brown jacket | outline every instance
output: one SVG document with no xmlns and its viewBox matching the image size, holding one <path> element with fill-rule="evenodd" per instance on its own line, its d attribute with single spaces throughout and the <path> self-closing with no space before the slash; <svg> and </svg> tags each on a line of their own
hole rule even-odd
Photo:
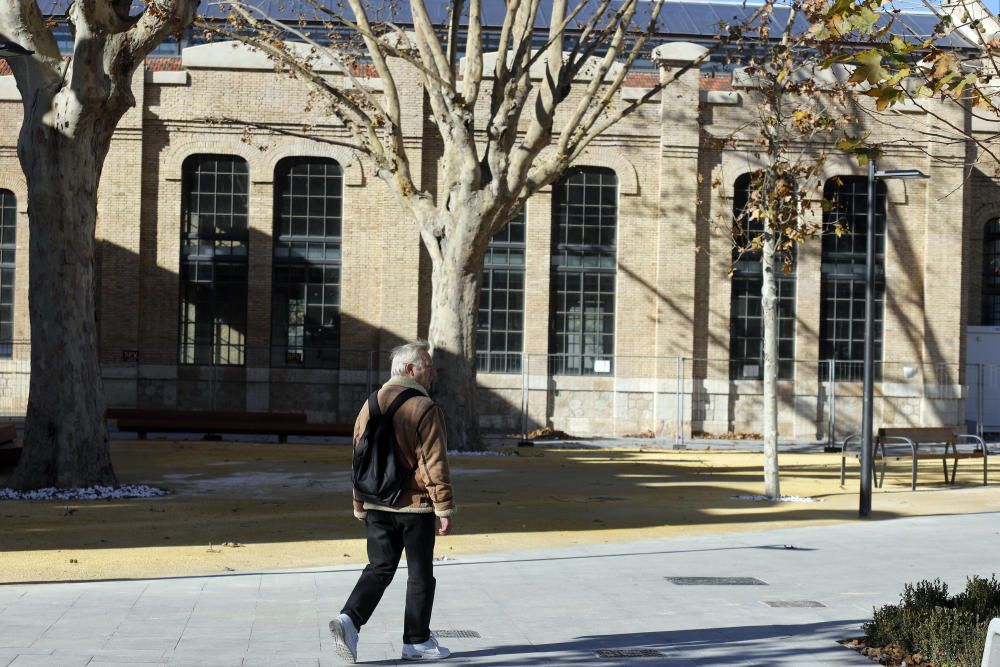
<svg viewBox="0 0 1000 667">
<path fill-rule="evenodd" d="M 442 517 L 452 516 L 457 509 L 453 499 L 447 455 L 447 436 L 443 412 L 416 382 L 404 377 L 392 377 L 378 392 L 379 409 L 385 411 L 405 388 L 416 388 L 424 394 L 408 399 L 396 412 L 393 421 L 399 456 L 408 467 L 416 466 L 416 470 L 408 485 L 394 507 L 385 507 L 353 499 L 355 517 L 364 518 L 368 509 L 400 512 L 433 513 Z M 355 449 L 367 423 L 369 413 L 367 400 L 356 419 L 354 431 L 354 445 Z"/>
</svg>

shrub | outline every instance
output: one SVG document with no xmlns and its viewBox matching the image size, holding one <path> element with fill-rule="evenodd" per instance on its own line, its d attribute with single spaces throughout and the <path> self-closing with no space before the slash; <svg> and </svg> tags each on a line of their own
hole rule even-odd
<svg viewBox="0 0 1000 667">
<path fill-rule="evenodd" d="M 971 667 L 978 666 L 983 652 L 988 621 L 977 621 L 977 617 L 970 611 L 958 608 L 937 607 L 931 610 L 923 620 L 919 642 L 919 650 L 925 658 L 933 661 L 940 667 Z"/>
<path fill-rule="evenodd" d="M 897 644 L 908 653 L 917 653 L 941 667 L 968 667 L 978 665 L 984 648 L 986 629 L 991 618 L 1000 616 L 1000 581 L 994 575 L 987 579 L 976 576 L 968 578 L 965 591 L 949 598 L 947 585 L 938 579 L 905 586 L 899 603 L 874 609 L 872 621 L 863 626 L 868 646 L 880 647 Z"/>
</svg>

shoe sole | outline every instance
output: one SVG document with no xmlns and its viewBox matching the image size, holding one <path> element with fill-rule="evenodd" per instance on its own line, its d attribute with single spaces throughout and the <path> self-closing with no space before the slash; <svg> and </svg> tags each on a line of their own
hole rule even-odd
<svg viewBox="0 0 1000 667">
<path fill-rule="evenodd" d="M 405 654 L 401 655 L 401 659 L 405 661 L 413 661 L 436 660 L 444 660 L 452 656 L 451 652 L 448 655 L 440 656 L 409 655 Z"/>
<path fill-rule="evenodd" d="M 355 664 L 357 660 L 356 656 L 351 651 L 347 643 L 343 626 L 335 619 L 330 621 L 329 626 L 329 630 L 334 640 L 336 652 L 342 659 L 351 663 Z"/>
</svg>

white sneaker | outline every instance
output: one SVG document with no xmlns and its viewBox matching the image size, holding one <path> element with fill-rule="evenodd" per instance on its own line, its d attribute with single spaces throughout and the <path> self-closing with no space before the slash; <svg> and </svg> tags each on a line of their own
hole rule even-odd
<svg viewBox="0 0 1000 667">
<path fill-rule="evenodd" d="M 434 660 L 445 659 L 451 655 L 450 650 L 439 645 L 435 639 L 432 637 L 426 641 L 418 644 L 403 644 L 401 656 L 403 660 Z"/>
<path fill-rule="evenodd" d="M 350 663 L 356 663 L 357 658 L 358 631 L 355 627 L 350 617 L 344 614 L 341 614 L 329 622 L 329 628 L 335 643 L 335 647 L 338 654 L 341 658 Z"/>
</svg>

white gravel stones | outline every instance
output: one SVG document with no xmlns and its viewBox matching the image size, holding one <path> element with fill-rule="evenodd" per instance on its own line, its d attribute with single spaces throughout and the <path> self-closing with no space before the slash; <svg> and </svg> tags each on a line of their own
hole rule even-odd
<svg viewBox="0 0 1000 667">
<path fill-rule="evenodd" d="M 170 491 L 146 485 L 123 485 L 119 487 L 101 486 L 95 486 L 76 489 L 61 489 L 54 487 L 22 492 L 9 489 L 0 489 L 0 500 L 95 500 L 158 497 L 168 495 Z"/>
<path fill-rule="evenodd" d="M 808 503 L 821 502 L 821 500 L 810 497 L 788 496 L 782 495 L 776 499 L 769 496 L 768 495 L 738 495 L 730 496 L 731 499 L 756 502 L 779 502 L 802 503 Z"/>
</svg>

